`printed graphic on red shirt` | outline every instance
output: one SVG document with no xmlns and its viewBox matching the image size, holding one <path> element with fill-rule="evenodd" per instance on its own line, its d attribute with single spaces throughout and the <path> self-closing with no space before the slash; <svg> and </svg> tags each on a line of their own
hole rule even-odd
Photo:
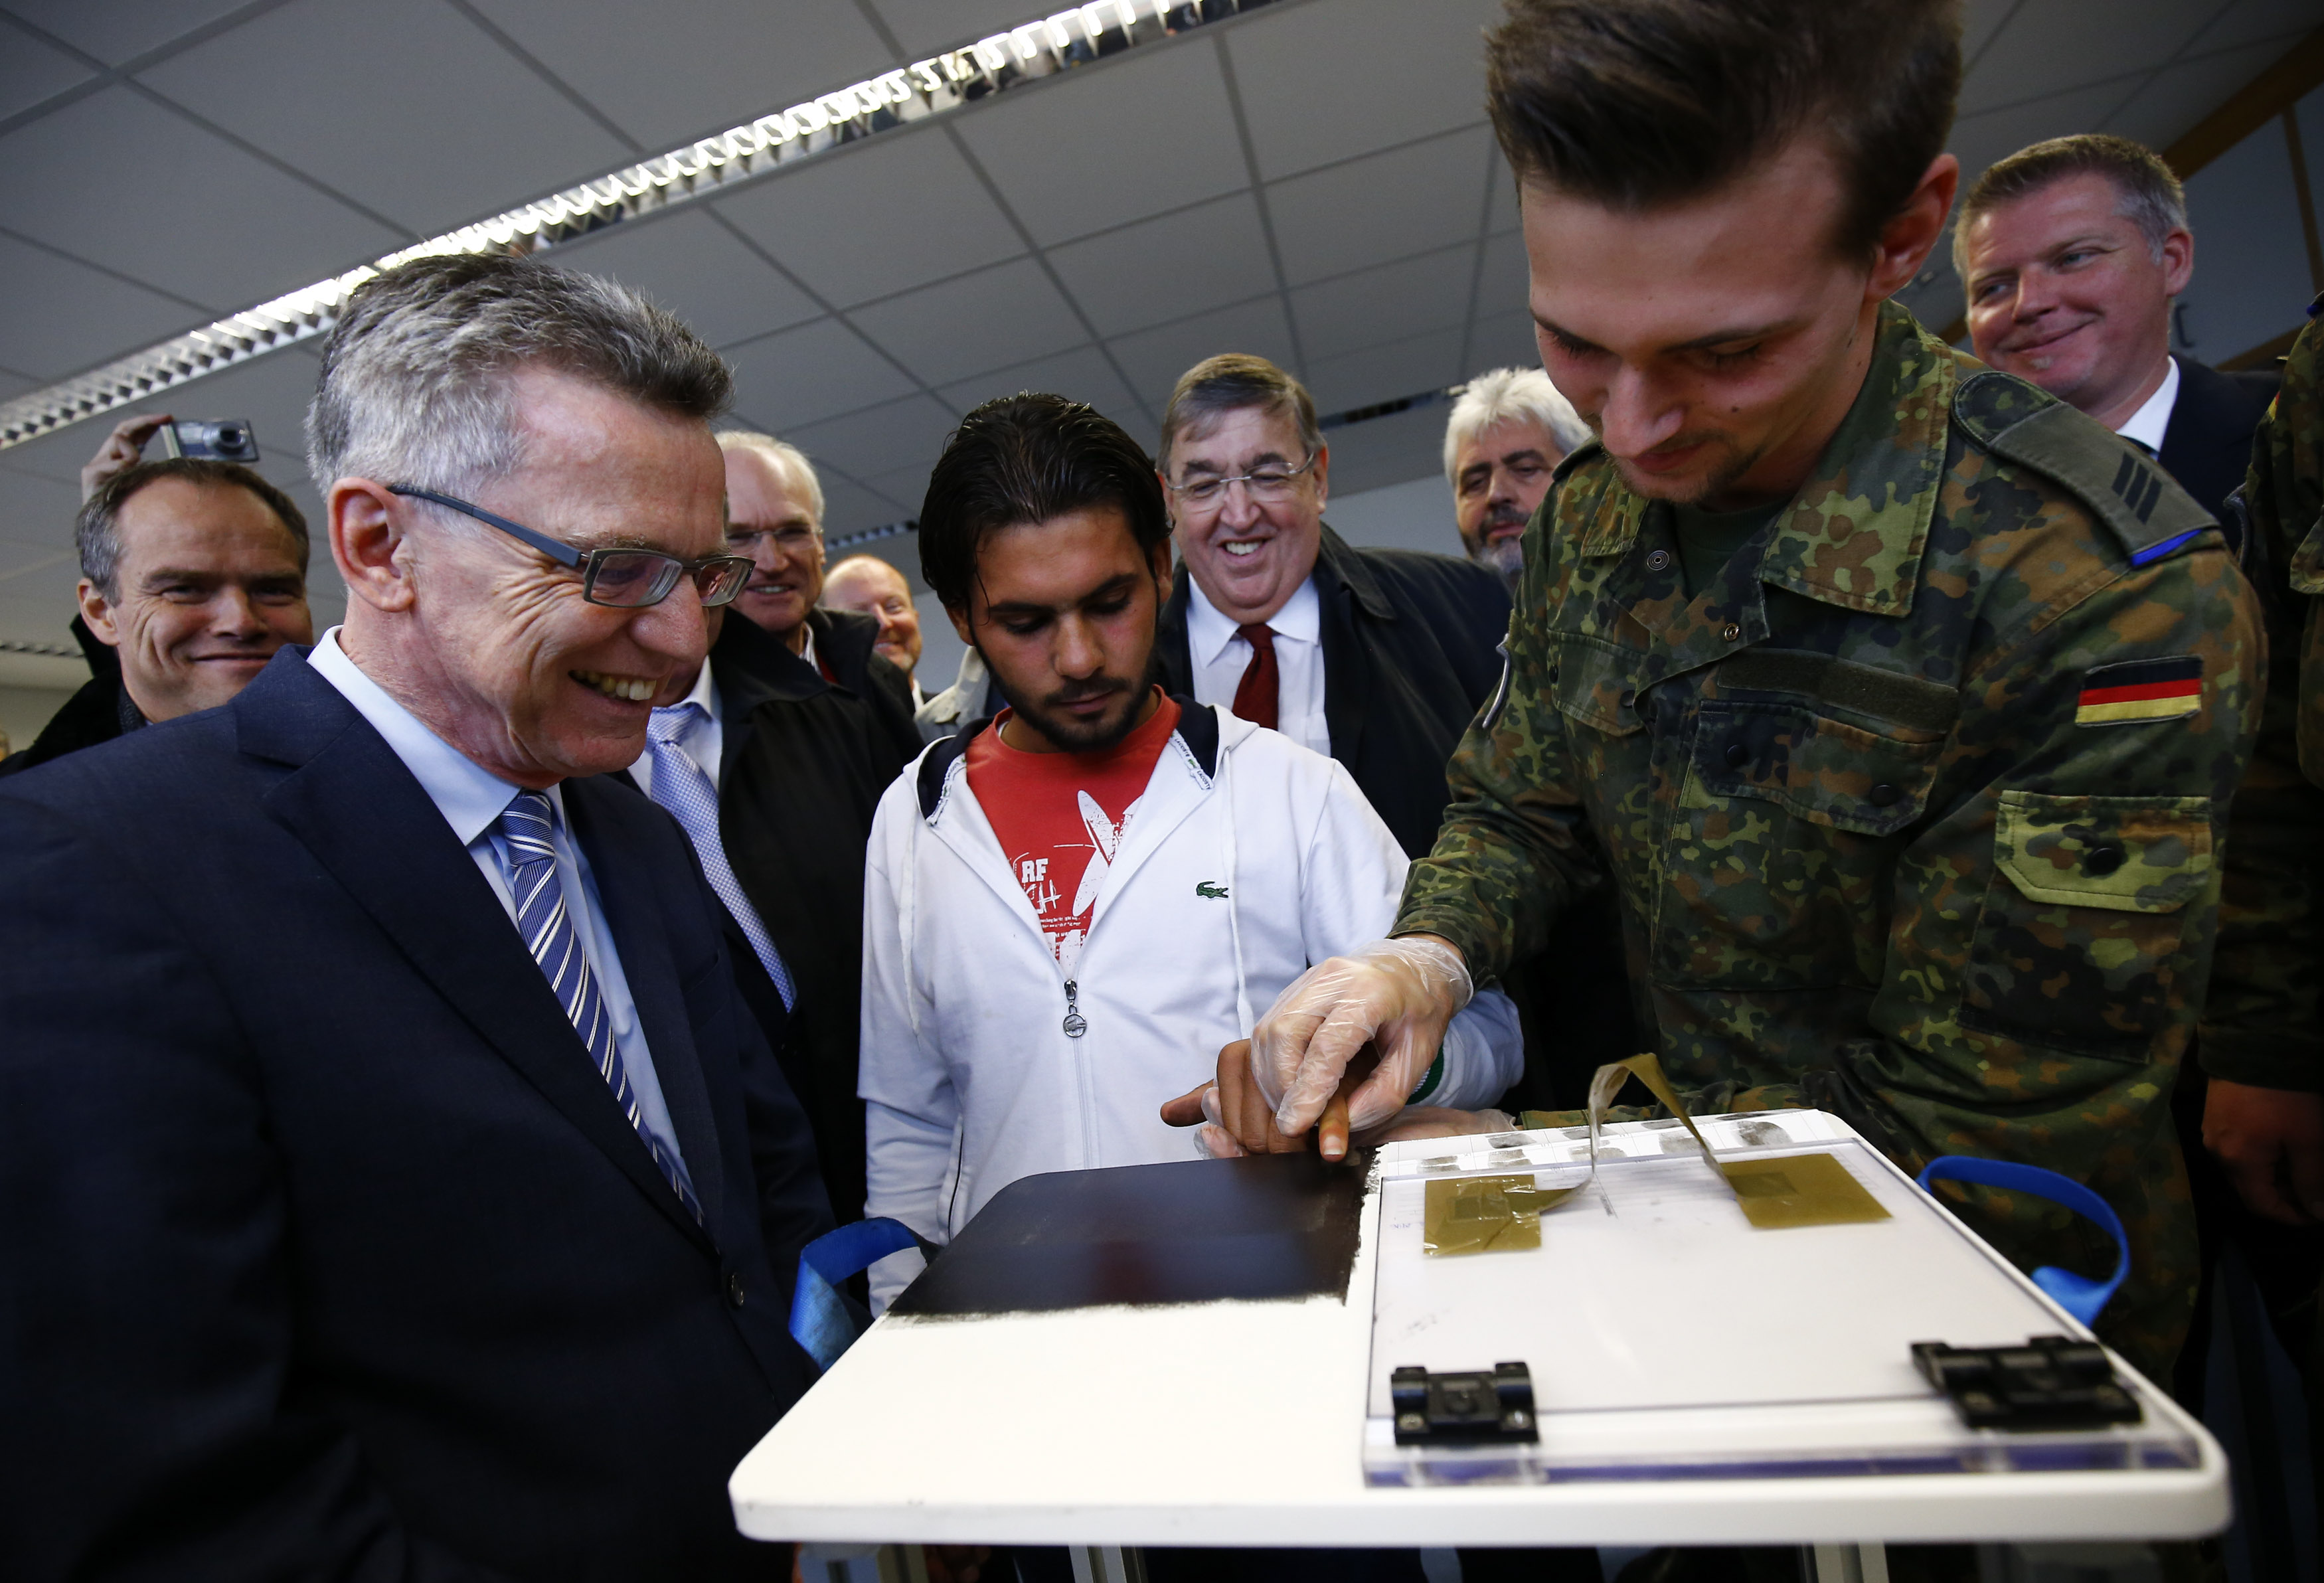
<svg viewBox="0 0 2324 1583">
<path fill-rule="evenodd" d="M 1008 746 L 1001 738 L 1007 713 L 972 741 L 965 755 L 968 781 L 1063 971 L 1072 974 L 1087 934 L 1092 914 L 1162 751 L 1179 719 L 1178 706 L 1166 696 L 1153 715 L 1111 750 L 1084 754 L 1028 752 Z"/>
</svg>

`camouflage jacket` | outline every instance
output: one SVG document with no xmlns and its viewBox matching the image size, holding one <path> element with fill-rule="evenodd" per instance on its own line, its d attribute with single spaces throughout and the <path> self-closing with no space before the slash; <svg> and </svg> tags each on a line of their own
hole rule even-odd
<svg viewBox="0 0 2324 1583">
<path fill-rule="evenodd" d="M 1631 975 L 1665 1068 L 1697 1111 L 1817 1105 L 1840 1113 L 1907 1169 L 1948 1152 L 2024 1160 L 2087 1182 L 2117 1209 L 2135 1239 L 2133 1280 L 2107 1312 L 2109 1338 L 2162 1378 L 2190 1311 L 2196 1272 L 2192 1218 L 2166 1103 L 2208 969 L 2224 818 L 2257 722 L 2260 642 L 2255 602 L 2209 517 L 2139 455 L 2068 406 L 1955 353 L 1887 306 L 1864 389 L 1795 501 L 1691 602 L 1683 589 L 1670 511 L 1629 491 L 1595 445 L 1575 452 L 1530 528 L 1503 692 L 1468 731 L 1450 768 L 1454 801 L 1433 853 L 1412 870 L 1396 928 L 1452 940 L 1482 981 L 1539 943 L 1548 921 L 1601 869 L 1620 897 Z M 1965 1201 L 1973 1223 L 2012 1258 L 2103 1273 L 2113 1249 L 2061 1210 L 1978 1188 Z"/>
<path fill-rule="evenodd" d="M 2312 321 L 2294 342 L 2278 396 L 2259 429 L 2244 492 L 2250 519 L 2245 563 L 2264 595 L 2272 661 L 2258 744 L 2234 806 L 2219 918 L 2218 941 L 2200 1042 L 2201 1064 L 2213 1076 L 2261 1087 L 2324 1091 L 2324 321 Z"/>
</svg>

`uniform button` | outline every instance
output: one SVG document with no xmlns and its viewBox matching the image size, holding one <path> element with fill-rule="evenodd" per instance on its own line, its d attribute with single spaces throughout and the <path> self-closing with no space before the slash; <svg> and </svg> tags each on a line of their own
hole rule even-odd
<svg viewBox="0 0 2324 1583">
<path fill-rule="evenodd" d="M 1648 555 L 1646 561 L 1646 567 L 1651 571 L 1659 572 L 1665 570 L 1670 566 L 1672 559 L 1670 553 L 1665 550 L 1655 549 Z"/>
<path fill-rule="evenodd" d="M 1730 643 L 1738 640 L 1742 635 L 1742 630 L 1739 624 L 1730 623 L 1724 628 L 1721 634 L 1723 640 Z"/>
<path fill-rule="evenodd" d="M 1637 692 L 1633 689 L 1625 688 L 1619 695 L 1618 702 L 1620 708 L 1627 710 L 1634 707 L 1637 701 Z"/>
<path fill-rule="evenodd" d="M 1891 806 L 1900 800 L 1902 793 L 1895 786 L 1884 783 L 1873 786 L 1868 792 L 1868 800 L 1874 806 L 1884 808 Z"/>
<path fill-rule="evenodd" d="M 1748 762 L 1751 755 L 1748 747 L 1741 741 L 1729 743 L 1724 751 L 1725 761 L 1729 768 L 1740 768 Z"/>
<path fill-rule="evenodd" d="M 725 1294 L 730 1306 L 741 1310 L 746 1303 L 746 1293 L 742 1281 L 739 1274 L 730 1272 L 726 1277 Z"/>
<path fill-rule="evenodd" d="M 2094 876 L 2104 877 L 2120 870 L 2127 856 L 2121 847 L 2109 844 L 2089 848 L 2083 859 L 2085 871 Z"/>
</svg>

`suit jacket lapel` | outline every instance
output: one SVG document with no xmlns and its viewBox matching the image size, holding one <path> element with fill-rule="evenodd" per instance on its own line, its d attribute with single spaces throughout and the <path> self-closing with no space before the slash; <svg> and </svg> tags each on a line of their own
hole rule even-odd
<svg viewBox="0 0 2324 1583">
<path fill-rule="evenodd" d="M 682 1155 L 706 1214 L 715 1216 L 723 1198 L 723 1162 L 700 1059 L 665 932 L 648 922 L 659 916 L 652 880 L 641 865 L 650 840 L 641 825 L 652 805 L 641 797 L 624 797 L 588 780 L 566 782 L 564 805 L 589 863 Z"/>
<path fill-rule="evenodd" d="M 420 975 L 496 1050 L 690 1236 L 706 1242 L 615 1101 L 493 893 L 416 779 L 367 722 L 297 655 L 287 649 L 236 702 L 240 744 L 246 752 L 296 766 L 264 798 L 269 814 L 298 838 L 402 952 Z"/>
<path fill-rule="evenodd" d="M 1333 758 L 1352 769 L 1356 764 L 1369 710 L 1378 703 L 1370 695 L 1369 660 L 1355 622 L 1360 590 L 1351 585 L 1351 556 L 1336 534 L 1325 527 L 1314 575 L 1321 616 L 1320 641 L 1324 672 L 1324 707 Z M 1370 591 L 1370 578 L 1364 578 L 1364 591 Z"/>
</svg>

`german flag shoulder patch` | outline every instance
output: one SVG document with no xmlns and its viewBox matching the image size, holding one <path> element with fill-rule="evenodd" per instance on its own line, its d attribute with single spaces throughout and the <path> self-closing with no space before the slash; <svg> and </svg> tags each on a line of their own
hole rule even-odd
<svg viewBox="0 0 2324 1583">
<path fill-rule="evenodd" d="M 2114 725 L 2181 718 L 2197 713 L 2202 706 L 2202 658 L 2198 655 L 2188 655 L 2113 663 L 2086 671 L 2077 702 L 2075 722 L 2078 726 Z"/>
</svg>

